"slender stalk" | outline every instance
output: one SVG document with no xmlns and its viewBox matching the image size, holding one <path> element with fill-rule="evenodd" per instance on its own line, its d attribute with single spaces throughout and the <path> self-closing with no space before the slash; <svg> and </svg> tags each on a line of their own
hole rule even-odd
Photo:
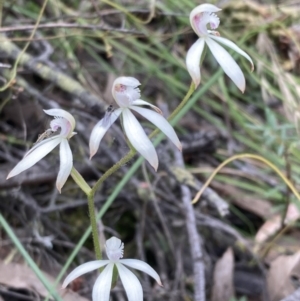
<svg viewBox="0 0 300 301">
<path fill-rule="evenodd" d="M 168 121 L 171 121 L 176 117 L 186 104 L 195 90 L 195 84 L 192 82 L 188 91 L 186 95 L 179 105 L 177 107 L 171 114 L 168 118 Z M 149 136 L 150 139 L 161 131 L 159 129 L 155 129 Z"/>
<path fill-rule="evenodd" d="M 78 171 L 73 167 L 71 173 L 71 175 L 74 180 L 79 187 L 86 193 L 88 200 L 88 207 L 89 211 L 90 221 L 92 232 L 93 241 L 96 258 L 97 260 L 101 260 L 102 258 L 101 248 L 100 245 L 98 231 L 96 216 L 96 212 L 94 202 L 94 193 L 91 188 L 84 179 Z"/>
<path fill-rule="evenodd" d="M 177 115 L 178 115 L 180 111 L 181 111 L 188 101 L 195 90 L 195 86 L 194 82 L 192 82 L 188 91 L 184 98 L 174 111 L 171 114 L 168 119 L 170 121 Z"/>
<path fill-rule="evenodd" d="M 96 215 L 94 203 L 94 194 L 91 192 L 88 196 L 88 204 L 90 219 L 91 226 L 92 230 L 92 233 L 94 248 L 97 261 L 102 259 L 102 255 L 100 245 L 98 231 L 97 223 L 96 219 Z"/>
<path fill-rule="evenodd" d="M 81 189 L 83 191 L 87 194 L 85 195 L 89 195 L 91 191 L 91 188 L 84 179 L 78 171 L 73 167 L 71 173 L 71 175 L 73 179 L 76 183 Z"/>
<path fill-rule="evenodd" d="M 126 174 L 113 190 L 112 194 L 109 197 L 103 205 L 97 215 L 97 220 L 102 218 L 118 195 L 125 185 L 138 169 L 141 165 L 144 160 L 144 157 L 139 157 L 130 168 Z M 222 69 L 220 69 L 199 89 L 182 110 L 169 122 L 173 125 L 175 125 L 189 110 L 199 99 L 217 80 L 222 74 Z M 60 281 L 75 258 L 81 248 L 91 233 L 91 227 L 88 228 L 83 235 L 69 256 L 67 261 L 60 272 L 56 279 L 56 283 Z M 162 140 L 164 135 L 161 133 L 154 141 L 155 147 Z"/>
<path fill-rule="evenodd" d="M 96 219 L 95 212 L 94 199 L 94 195 L 97 190 L 106 179 L 114 173 L 125 164 L 133 158 L 137 151 L 133 149 L 130 144 L 130 150 L 120 161 L 115 164 L 103 174 L 91 189 L 82 177 L 74 167 L 71 174 L 74 180 L 79 186 L 88 196 L 88 205 L 92 232 L 94 247 L 97 259 L 100 260 L 102 257 L 100 245 Z M 170 116 L 167 120 L 170 120 L 177 115 L 179 111 L 183 108 L 191 96 L 195 89 L 195 85 L 192 83 L 186 95 L 182 101 Z M 151 138 L 155 135 L 159 133 L 159 129 L 157 129 L 151 133 L 149 137 Z"/>
<path fill-rule="evenodd" d="M 88 200 L 88 207 L 89 211 L 90 221 L 92 232 L 93 241 L 96 258 L 98 260 L 102 259 L 102 255 L 101 250 L 99 239 L 98 230 L 96 218 L 96 213 L 94 203 L 94 193 L 91 188 L 84 179 L 78 171 L 73 167 L 71 173 L 71 175 L 74 180 L 79 187 L 86 193 Z"/>
<path fill-rule="evenodd" d="M 114 173 L 125 164 L 133 158 L 136 153 L 136 151 L 134 150 L 130 150 L 127 154 L 103 174 L 100 178 L 95 184 L 92 188 L 92 193 L 95 193 L 96 191 L 106 179 Z"/>
</svg>

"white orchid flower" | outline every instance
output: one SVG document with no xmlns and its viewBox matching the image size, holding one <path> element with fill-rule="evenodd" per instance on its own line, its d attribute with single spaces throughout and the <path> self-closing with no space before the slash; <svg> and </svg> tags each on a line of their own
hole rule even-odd
<svg viewBox="0 0 300 301">
<path fill-rule="evenodd" d="M 137 87 L 141 84 L 138 80 L 132 77 L 119 77 L 114 82 L 112 88 L 112 94 L 119 107 L 118 109 L 107 111 L 105 117 L 98 122 L 92 131 L 90 138 L 90 158 L 92 158 L 98 150 L 101 140 L 108 129 L 120 115 L 122 115 L 123 127 L 127 137 L 131 144 L 153 167 L 156 171 L 158 166 L 158 159 L 156 151 L 153 145 L 145 133 L 143 129 L 131 110 L 135 111 L 151 122 L 157 127 L 181 150 L 182 146 L 173 128 L 163 116 L 161 110 L 157 107 L 145 101 L 140 99 L 140 91 Z M 149 106 L 155 110 L 155 111 L 139 107 L 144 105 Z"/>
<path fill-rule="evenodd" d="M 113 269 L 116 267 L 129 301 L 143 301 L 143 292 L 142 287 L 138 279 L 126 266 L 139 270 L 148 274 L 156 280 L 158 284 L 162 286 L 162 284 L 159 276 L 151 266 L 142 261 L 134 259 L 119 259 L 123 257 L 123 251 L 124 245 L 121 240 L 115 237 L 113 237 L 106 241 L 106 253 L 109 260 L 98 260 L 85 263 L 74 269 L 67 277 L 63 283 L 62 287 L 64 288 L 75 279 L 86 273 L 106 266 L 97 279 L 93 287 L 92 296 L 92 301 L 108 301 L 112 282 Z"/>
<path fill-rule="evenodd" d="M 190 14 L 190 22 L 193 29 L 200 38 L 192 45 L 187 54 L 186 61 L 187 69 L 193 80 L 196 87 L 199 85 L 201 78 L 199 63 L 206 43 L 214 56 L 224 71 L 232 80 L 243 93 L 245 89 L 245 79 L 243 73 L 238 65 L 227 51 L 221 46 L 217 42 L 226 46 L 227 46 L 243 56 L 251 62 L 252 71 L 254 67 L 251 57 L 241 49 L 234 43 L 226 38 L 220 37 L 218 32 L 213 30 L 219 26 L 220 21 L 218 17 L 215 13 L 221 10 L 221 9 L 211 4 L 201 4 L 192 10 Z M 209 22 L 211 30 L 208 30 L 206 26 Z"/>
<path fill-rule="evenodd" d="M 60 129 L 60 133 L 57 135 L 38 142 L 26 153 L 24 157 L 14 168 L 7 177 L 7 179 L 17 175 L 27 169 L 31 167 L 53 150 L 56 146 L 60 144 L 60 167 L 59 172 L 57 177 L 56 186 L 59 191 L 60 192 L 68 177 L 70 175 L 73 164 L 73 159 L 71 150 L 69 144 L 68 140 L 75 134 L 73 131 L 75 127 L 75 120 L 73 116 L 65 110 L 59 109 L 51 109 L 43 111 L 47 114 L 56 118 L 50 122 L 50 128 L 41 136 L 47 136 L 47 133 L 51 133 L 55 132 Z"/>
</svg>

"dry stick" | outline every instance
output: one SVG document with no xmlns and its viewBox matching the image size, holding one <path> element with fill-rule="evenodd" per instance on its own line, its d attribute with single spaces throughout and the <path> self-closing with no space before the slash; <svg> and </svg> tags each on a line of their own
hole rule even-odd
<svg viewBox="0 0 300 301">
<path fill-rule="evenodd" d="M 35 98 L 39 100 L 42 105 L 43 106 L 58 107 L 57 103 L 53 100 L 49 98 L 42 94 L 42 92 L 30 85 L 24 78 L 25 77 L 17 76 L 15 78 L 15 82 L 18 88 L 21 88 L 21 90 L 24 90 L 29 94 Z M 8 80 L 9 80 L 10 76 L 10 74 L 7 70 L 3 70 L 2 76 Z M 0 106 L 0 113 L 3 108 L 4 107 L 3 102 Z"/>
<path fill-rule="evenodd" d="M 38 30 L 45 29 L 72 28 L 74 29 L 91 30 L 98 30 L 111 32 L 115 32 L 127 34 L 135 34 L 142 35 L 146 35 L 140 31 L 127 29 L 123 28 L 116 28 L 108 26 L 102 25 L 85 24 L 71 23 L 55 22 L 53 23 L 39 24 L 37 27 Z M 0 33 L 6 32 L 27 31 L 35 29 L 35 25 L 22 25 L 20 26 L 13 26 L 0 28 Z"/>
<path fill-rule="evenodd" d="M 55 70 L 40 62 L 34 59 L 30 54 L 24 53 L 19 60 L 19 64 L 25 67 L 45 80 L 47 80 L 53 83 L 58 87 L 67 92 L 77 97 L 81 100 L 86 104 L 90 106 L 97 105 L 104 106 L 104 101 L 92 94 L 81 86 L 78 82 L 62 72 L 58 70 Z M 18 58 L 21 53 L 20 47 L 18 47 L 3 35 L 0 35 L 1 42 L 0 45 L 0 51 L 1 55 L 9 58 L 15 60 Z"/>
<path fill-rule="evenodd" d="M 195 214 L 193 207 L 190 201 L 191 199 L 191 193 L 189 187 L 185 185 L 180 185 L 181 189 L 183 205 L 185 210 L 186 222 L 187 229 L 190 247 L 191 249 L 191 259 L 193 263 L 194 283 L 194 301 L 206 301 L 205 290 L 205 270 L 203 261 L 202 244 L 202 239 L 199 234 L 197 230 L 197 226 Z M 184 169 L 184 163 L 183 158 L 181 152 L 175 151 L 174 153 L 176 164 Z"/>
</svg>

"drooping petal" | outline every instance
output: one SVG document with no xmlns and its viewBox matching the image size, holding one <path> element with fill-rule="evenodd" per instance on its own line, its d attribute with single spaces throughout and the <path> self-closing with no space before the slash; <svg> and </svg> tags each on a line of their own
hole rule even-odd
<svg viewBox="0 0 300 301">
<path fill-rule="evenodd" d="M 65 118 L 70 123 L 72 128 L 71 132 L 73 132 L 76 123 L 74 117 L 68 112 L 64 110 L 60 109 L 51 109 L 47 110 L 44 110 L 45 113 L 49 115 L 54 117 L 58 117 Z"/>
<path fill-rule="evenodd" d="M 91 261 L 83 264 L 74 269 L 71 273 L 67 276 L 62 285 L 63 288 L 66 288 L 69 283 L 70 283 L 77 278 L 84 274 L 102 267 L 108 264 L 109 262 L 109 260 L 97 260 L 95 261 Z"/>
<path fill-rule="evenodd" d="M 108 129 L 116 120 L 118 118 L 122 111 L 122 109 L 117 109 L 112 112 L 106 113 L 106 114 L 103 119 L 102 119 L 97 123 L 93 129 L 91 134 L 89 143 L 90 155 L 90 159 L 95 155 L 99 147 L 101 141 Z"/>
<path fill-rule="evenodd" d="M 159 276 L 155 270 L 148 264 L 140 260 L 132 259 L 121 259 L 119 262 L 130 267 L 141 271 L 146 273 L 152 277 L 156 280 L 158 284 L 162 286 L 162 284 Z"/>
<path fill-rule="evenodd" d="M 63 138 L 61 142 L 60 147 L 60 167 L 56 182 L 56 187 L 61 194 L 61 190 L 66 181 L 70 174 L 73 166 L 73 158 L 71 150 L 67 139 Z"/>
<path fill-rule="evenodd" d="M 186 62 L 187 69 L 190 75 L 191 76 L 196 87 L 200 84 L 201 77 L 200 68 L 200 61 L 202 53 L 204 48 L 205 42 L 203 38 L 199 38 L 191 47 L 188 51 L 187 53 Z"/>
<path fill-rule="evenodd" d="M 35 146 L 33 151 L 30 150 L 25 156 L 14 168 L 9 174 L 7 177 L 7 179 L 17 175 L 27 169 L 31 167 L 44 157 L 50 152 L 64 139 L 59 136 L 55 136 L 57 137 L 52 137 L 41 142 L 37 145 Z"/>
<path fill-rule="evenodd" d="M 173 128 L 170 124 L 164 117 L 157 113 L 151 110 L 134 106 L 130 106 L 129 108 L 137 112 L 154 124 L 157 127 L 173 142 L 180 151 L 182 150 L 182 146 Z"/>
<path fill-rule="evenodd" d="M 243 73 L 238 65 L 234 60 L 230 54 L 221 46 L 216 42 L 209 37 L 206 37 L 205 40 L 208 46 L 215 58 L 218 62 L 224 71 L 231 79 L 242 92 L 244 92 L 245 88 L 245 79 Z"/>
<path fill-rule="evenodd" d="M 145 133 L 143 129 L 138 121 L 133 114 L 129 109 L 124 109 L 122 116 L 123 116 L 123 124 L 126 135 L 133 147 L 150 163 L 155 170 L 157 170 L 158 164 L 158 159 L 155 148 Z"/>
<path fill-rule="evenodd" d="M 214 5 L 210 4 L 201 4 L 193 9 L 190 14 L 190 23 L 193 29 L 197 34 L 198 32 L 197 24 L 193 21 L 195 21 L 195 17 L 197 17 L 197 15 L 204 13 L 214 13 L 219 11 L 222 10 Z"/>
<path fill-rule="evenodd" d="M 109 301 L 109 297 L 111 286 L 114 263 L 109 263 L 101 273 L 98 277 L 93 287 L 92 296 L 93 301 Z"/>
<path fill-rule="evenodd" d="M 119 274 L 121 280 L 127 295 L 128 300 L 133 301 L 142 301 L 143 299 L 143 292 L 141 284 L 136 276 L 128 269 L 120 263 L 116 263 L 116 264 Z"/>
<path fill-rule="evenodd" d="M 140 99 L 136 99 L 138 100 L 134 100 L 132 103 L 132 105 L 139 106 L 143 105 L 150 106 L 152 108 L 158 113 L 162 115 L 162 111 L 157 107 L 150 103 Z"/>
<path fill-rule="evenodd" d="M 211 38 L 229 47 L 238 53 L 246 58 L 251 64 L 251 71 L 255 70 L 254 69 L 254 65 L 252 60 L 250 56 L 244 51 L 236 45 L 236 44 L 229 40 L 225 38 L 217 36 L 211 35 L 210 34 L 210 38 Z"/>
</svg>

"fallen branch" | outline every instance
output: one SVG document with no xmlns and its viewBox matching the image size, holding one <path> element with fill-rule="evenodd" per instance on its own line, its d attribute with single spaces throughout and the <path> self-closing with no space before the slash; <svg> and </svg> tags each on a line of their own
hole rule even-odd
<svg viewBox="0 0 300 301">
<path fill-rule="evenodd" d="M 25 53 L 20 57 L 19 65 L 23 66 L 39 76 L 43 79 L 51 82 L 61 89 L 77 97 L 85 103 L 86 105 L 91 106 L 100 105 L 102 108 L 104 105 L 104 101 L 92 94 L 88 91 L 79 83 L 75 80 L 70 77 L 59 70 L 56 70 L 42 63 L 27 53 Z M 1 42 L 0 45 L 0 53 L 1 57 L 9 58 L 15 60 L 16 60 L 22 50 L 18 47 L 3 35 L 0 35 Z"/>
</svg>

